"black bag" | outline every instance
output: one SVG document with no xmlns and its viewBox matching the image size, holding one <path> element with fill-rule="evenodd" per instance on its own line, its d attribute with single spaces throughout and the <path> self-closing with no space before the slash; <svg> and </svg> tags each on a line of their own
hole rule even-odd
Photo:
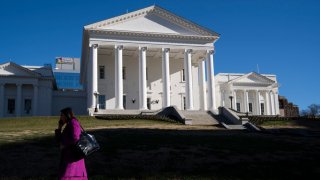
<svg viewBox="0 0 320 180">
<path fill-rule="evenodd" d="M 80 156 L 85 157 L 86 157 L 95 152 L 99 150 L 100 148 L 100 146 L 93 135 L 86 133 L 82 127 L 81 125 L 82 131 L 80 137 L 80 138 L 76 144 L 76 148 L 80 155 Z"/>
</svg>

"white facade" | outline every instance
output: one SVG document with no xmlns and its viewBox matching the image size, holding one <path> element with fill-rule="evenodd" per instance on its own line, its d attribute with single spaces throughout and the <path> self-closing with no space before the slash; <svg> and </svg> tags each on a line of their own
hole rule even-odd
<svg viewBox="0 0 320 180">
<path fill-rule="evenodd" d="M 12 62 L 9 62 L 0 64 L 0 117 L 40 116 L 44 116 L 59 115 L 62 108 L 68 107 L 72 107 L 74 112 L 78 115 L 87 113 L 85 104 L 86 100 L 86 96 L 85 92 L 77 91 L 79 92 L 71 91 L 58 91 L 55 82 L 51 66 L 21 66 Z"/>
<path fill-rule="evenodd" d="M 40 116 L 51 115 L 51 110 L 52 92 L 55 86 L 53 77 L 51 67 L 27 66 L 21 66 L 11 62 L 0 64 L 0 117 L 28 116 Z"/>
<path fill-rule="evenodd" d="M 216 102 L 218 106 L 228 107 L 238 111 L 246 113 L 247 112 L 251 113 L 254 115 L 279 115 L 278 85 L 277 80 L 275 75 L 266 75 L 253 72 L 246 74 L 224 73 L 217 74 L 215 77 L 216 81 Z"/>
<path fill-rule="evenodd" d="M 81 80 L 87 91 L 87 106 L 89 110 L 94 109 L 98 103 L 98 97 L 94 95 L 99 92 L 99 103 L 100 109 L 120 110 L 129 109 L 134 109 L 143 110 L 148 109 L 155 110 L 174 105 L 179 109 L 184 110 L 211 110 L 216 112 L 215 89 L 215 83 L 213 74 L 214 64 L 213 60 L 214 50 L 214 43 L 219 38 L 218 34 L 175 15 L 163 9 L 156 6 L 152 6 L 140 10 L 92 24 L 84 27 L 82 51 Z M 207 60 L 208 70 L 204 70 L 203 62 Z M 205 79 L 205 72 L 207 72 L 208 81 L 198 81 Z M 205 85 L 209 88 L 205 96 L 202 92 L 206 92 Z"/>
</svg>

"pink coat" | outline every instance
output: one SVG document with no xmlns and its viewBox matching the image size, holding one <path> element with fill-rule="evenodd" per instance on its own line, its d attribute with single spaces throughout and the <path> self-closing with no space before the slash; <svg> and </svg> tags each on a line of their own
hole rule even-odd
<svg viewBox="0 0 320 180">
<path fill-rule="evenodd" d="M 60 142 L 61 148 L 61 157 L 59 171 L 59 179 L 64 180 L 77 180 L 75 179 L 87 180 L 87 174 L 84 160 L 83 158 L 81 159 L 77 157 L 74 151 L 74 146 L 73 145 L 79 140 L 81 132 L 81 128 L 79 123 L 77 119 L 73 118 L 70 122 L 68 122 L 62 133 L 57 130 L 56 131 L 56 136 Z"/>
</svg>

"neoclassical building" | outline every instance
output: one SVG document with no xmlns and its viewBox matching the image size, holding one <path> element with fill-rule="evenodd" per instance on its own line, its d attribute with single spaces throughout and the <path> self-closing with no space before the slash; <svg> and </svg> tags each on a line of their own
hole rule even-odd
<svg viewBox="0 0 320 180">
<path fill-rule="evenodd" d="M 275 75 L 265 75 L 252 72 L 247 74 L 221 73 L 214 76 L 214 62 L 215 42 L 220 38 L 217 33 L 156 6 L 152 6 L 85 26 L 83 30 L 80 76 L 80 82 L 83 86 L 84 90 L 73 91 L 69 90 L 58 90 L 51 66 L 21 66 L 11 62 L 0 63 L 0 117 L 21 116 L 38 116 L 59 115 L 59 110 L 67 106 L 71 106 L 76 114 L 88 114 L 93 115 L 95 109 L 100 108 L 99 112 L 111 110 L 117 113 L 123 113 L 127 110 L 158 110 L 171 106 L 175 106 L 180 110 L 189 110 L 184 112 L 199 111 L 205 114 L 209 111 L 217 114 L 219 106 L 231 108 L 241 112 L 248 112 L 254 115 L 279 115 L 278 84 Z"/>
<path fill-rule="evenodd" d="M 52 95 L 53 90 L 57 88 L 53 76 L 51 67 L 45 66 L 21 66 L 12 62 L 1 63 L 0 67 L 0 117 L 31 116 L 42 116 L 51 115 Z"/>
<path fill-rule="evenodd" d="M 219 36 L 217 33 L 176 15 L 166 10 L 156 6 L 152 6 L 132 12 L 85 26 L 83 30 L 83 34 L 81 74 L 81 82 L 87 91 L 87 107 L 92 110 L 99 104 L 100 109 L 115 110 L 131 109 L 144 110 L 150 109 L 155 110 L 170 106 L 175 106 L 179 109 L 184 110 L 210 110 L 215 111 L 217 108 L 215 99 L 214 60 L 214 45 Z"/>
<path fill-rule="evenodd" d="M 215 76 L 216 82 L 216 101 L 218 106 L 228 107 L 240 112 L 248 112 L 254 115 L 279 115 L 278 85 L 277 80 L 275 75 L 268 75 L 252 72 L 247 74 L 225 73 L 220 73 Z"/>
</svg>

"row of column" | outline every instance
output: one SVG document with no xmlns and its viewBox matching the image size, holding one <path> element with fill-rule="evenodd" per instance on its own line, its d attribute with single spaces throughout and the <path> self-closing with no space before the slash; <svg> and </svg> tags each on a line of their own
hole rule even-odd
<svg viewBox="0 0 320 180">
<path fill-rule="evenodd" d="M 16 93 L 15 104 L 16 116 L 21 116 L 22 112 L 22 85 L 24 84 L 18 84 L 20 83 L 16 84 Z M 5 103 L 8 103 L 6 102 L 5 101 L 5 84 L 0 84 L 0 117 L 4 117 L 5 115 Z M 37 111 L 38 107 L 37 108 L 38 102 L 38 85 L 34 84 L 33 85 L 33 91 L 32 106 L 32 110 L 33 116 L 37 115 Z"/>
<path fill-rule="evenodd" d="M 266 115 L 275 115 L 279 114 L 279 107 L 277 101 L 278 103 L 278 96 L 274 93 L 271 91 L 264 91 L 265 95 L 265 101 Z M 245 112 L 249 112 L 249 91 L 247 90 L 241 90 L 243 94 L 243 101 L 242 103 L 244 104 L 243 111 Z M 260 115 L 261 115 L 261 101 L 260 97 L 261 95 L 261 91 L 255 90 L 256 98 L 256 106 L 257 114 Z M 231 102 L 232 104 L 234 109 L 237 109 L 237 92 L 235 89 L 232 93 L 233 99 L 235 101 Z M 222 93 L 222 106 L 225 106 L 224 98 L 226 94 Z"/>
<path fill-rule="evenodd" d="M 207 66 L 208 98 L 206 98 L 205 79 L 205 66 L 203 61 L 199 64 L 201 73 L 201 86 L 200 88 L 202 92 L 201 105 L 201 109 L 216 110 L 215 99 L 214 78 L 213 55 L 213 51 L 208 49 L 207 54 Z M 115 109 L 123 110 L 123 80 L 122 76 L 123 56 L 122 57 L 123 46 L 117 44 L 115 47 Z M 90 52 L 90 67 L 92 71 L 92 76 L 87 80 L 91 82 L 88 87 L 88 107 L 93 108 L 96 106 L 96 98 L 93 94 L 98 91 L 98 68 L 97 64 L 98 50 L 98 45 L 94 44 L 96 45 L 91 45 Z M 147 90 L 146 67 L 146 55 L 147 47 L 139 47 L 139 108 L 143 110 L 147 109 Z M 170 106 L 170 67 L 169 58 L 170 48 L 162 48 L 162 70 L 163 92 L 163 107 L 167 107 Z M 192 71 L 192 65 L 191 60 L 192 50 L 187 48 L 184 52 L 184 65 L 186 81 L 186 109 L 190 110 L 194 109 L 193 102 L 193 94 Z M 206 107 L 206 99 L 208 99 L 208 107 Z"/>
</svg>

